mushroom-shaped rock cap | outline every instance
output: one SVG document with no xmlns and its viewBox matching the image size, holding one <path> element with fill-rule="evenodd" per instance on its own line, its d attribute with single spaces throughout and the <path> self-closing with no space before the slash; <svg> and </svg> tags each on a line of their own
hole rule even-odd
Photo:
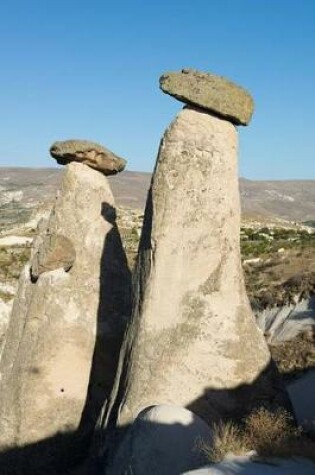
<svg viewBox="0 0 315 475">
<path fill-rule="evenodd" d="M 58 164 L 65 165 L 73 161 L 79 162 L 87 165 L 99 171 L 105 175 L 112 175 L 122 171 L 126 165 L 126 161 L 99 144 L 83 140 L 68 140 L 64 141 L 60 141 L 56 142 L 51 146 L 50 151 L 51 156 L 56 159 Z"/>
<path fill-rule="evenodd" d="M 212 113 L 237 125 L 248 125 L 251 119 L 254 108 L 254 103 L 252 98 L 246 90 L 239 86 L 222 77 L 207 73 L 201 72 L 191 69 L 184 69 L 179 72 L 170 72 L 163 74 L 160 78 L 160 88 L 166 93 L 185 103 L 194 105 L 207 110 Z"/>
</svg>

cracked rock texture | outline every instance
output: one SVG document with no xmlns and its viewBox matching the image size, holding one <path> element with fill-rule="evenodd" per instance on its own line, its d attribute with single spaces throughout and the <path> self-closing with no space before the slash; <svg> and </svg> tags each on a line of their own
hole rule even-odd
<svg viewBox="0 0 315 475">
<path fill-rule="evenodd" d="M 237 161 L 237 130 L 231 123 L 213 116 L 203 111 L 188 107 L 181 111 L 166 131 L 162 140 L 147 202 L 134 282 L 135 299 L 132 318 L 121 357 L 121 371 L 115 383 L 108 420 L 115 420 L 114 407 L 119 406 L 118 425 L 122 426 L 133 421 L 144 407 L 161 404 L 174 404 L 185 407 L 210 422 L 219 417 L 241 416 L 260 400 L 270 402 L 287 400 L 270 362 L 270 355 L 262 333 L 258 328 L 253 317 L 245 290 L 241 266 L 239 238 L 240 214 Z"/>
<path fill-rule="evenodd" d="M 60 141 L 56 142 L 51 146 L 50 151 L 51 156 L 56 159 L 58 164 L 65 165 L 73 161 L 79 162 L 99 171 L 105 175 L 112 175 L 121 172 L 126 167 L 126 161 L 115 154 L 106 148 L 96 143 L 83 140 L 67 140 L 65 141 Z"/>
<path fill-rule="evenodd" d="M 86 437 L 94 428 L 100 408 L 106 401 L 112 386 L 123 332 L 130 309 L 129 272 L 115 221 L 114 201 L 106 176 L 79 163 L 71 163 L 67 168 L 48 223 L 43 223 L 32 253 L 34 258 L 44 241 L 47 250 L 47 236 L 60 235 L 74 246 L 76 258 L 70 270 L 66 272 L 62 267 L 54 270 L 48 269 L 40 274 L 36 282 L 31 280 L 29 263 L 21 274 L 18 291 L 14 304 L 0 366 L 1 377 L 0 398 L 0 448 L 17 447 L 45 440 L 50 463 L 57 463 L 58 456 L 70 459 L 75 444 L 71 438 L 71 452 L 64 438 L 52 439 L 57 434 L 71 434 L 75 431 L 82 444 Z M 82 452 L 87 447 L 83 443 Z"/>
<path fill-rule="evenodd" d="M 74 263 L 75 259 L 75 250 L 71 241 L 67 238 L 59 234 L 52 233 L 45 236 L 37 252 L 34 256 L 31 265 L 31 273 L 33 278 L 37 279 L 40 274 L 60 268 L 62 268 L 66 271 L 70 270 Z"/>
<path fill-rule="evenodd" d="M 179 72 L 168 72 L 161 76 L 160 81 L 160 88 L 166 93 L 185 103 L 194 105 L 198 107 L 203 108 L 225 119 L 229 120 L 237 125 L 248 125 L 251 119 L 254 109 L 254 103 L 252 98 L 246 90 L 223 77 L 190 69 L 184 69 Z"/>
</svg>

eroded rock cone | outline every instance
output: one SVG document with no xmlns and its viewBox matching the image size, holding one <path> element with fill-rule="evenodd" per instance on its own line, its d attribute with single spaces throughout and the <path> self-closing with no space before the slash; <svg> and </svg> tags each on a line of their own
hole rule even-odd
<svg viewBox="0 0 315 475">
<path fill-rule="evenodd" d="M 43 227 L 33 251 L 33 266 L 41 249 L 45 262 L 43 272 L 39 271 L 44 260 L 40 258 L 36 273 L 37 280 L 31 279 L 29 263 L 21 275 L 0 366 L 1 377 L 0 398 L 0 450 L 29 446 L 19 450 L 20 457 L 13 457 L 10 467 L 12 471 L 18 460 L 21 465 L 19 473 L 49 473 L 53 470 L 65 469 L 64 464 L 84 455 L 88 447 L 89 436 L 95 425 L 100 409 L 104 405 L 111 389 L 116 369 L 121 340 L 130 310 L 130 281 L 126 260 L 115 221 L 114 200 L 106 177 L 94 170 L 78 163 L 71 163 L 67 168 L 55 205 L 47 225 Z M 76 254 L 67 273 L 64 268 L 65 256 L 73 257 L 72 246 Z M 63 255 L 56 262 L 56 248 Z M 48 265 L 53 259 L 54 265 Z"/>
<path fill-rule="evenodd" d="M 122 371 L 116 383 L 113 399 L 119 408 L 118 425 L 123 426 L 133 421 L 142 409 L 157 404 L 174 404 L 186 407 L 210 423 L 219 418 L 240 417 L 257 405 L 278 403 L 286 404 L 286 396 L 271 364 L 269 352 L 262 333 L 256 325 L 245 290 L 241 265 L 239 240 L 240 218 L 237 160 L 237 130 L 231 123 L 191 107 L 181 111 L 167 130 L 162 140 L 147 202 L 135 277 L 135 301 L 132 320 L 127 335 L 121 360 Z"/>
<path fill-rule="evenodd" d="M 106 148 L 93 142 L 82 140 L 67 140 L 65 141 L 60 141 L 56 142 L 51 146 L 50 151 L 51 156 L 55 158 L 58 164 L 65 165 L 73 161 L 79 162 L 99 171 L 106 176 L 116 174 L 124 170 L 127 162 Z"/>
</svg>

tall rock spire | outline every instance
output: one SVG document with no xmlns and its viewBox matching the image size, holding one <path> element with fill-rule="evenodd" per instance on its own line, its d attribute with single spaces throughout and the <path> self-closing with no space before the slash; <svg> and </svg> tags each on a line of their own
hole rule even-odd
<svg viewBox="0 0 315 475">
<path fill-rule="evenodd" d="M 117 412 L 108 415 L 107 420 L 116 420 L 119 426 L 132 423 L 142 409 L 159 404 L 176 404 L 190 409 L 207 421 L 233 416 L 239 417 L 258 404 L 286 404 L 286 398 L 272 364 L 269 351 L 263 335 L 256 325 L 245 290 L 241 263 L 239 238 L 240 222 L 240 201 L 238 183 L 238 133 L 234 123 L 248 123 L 252 112 L 253 102 L 248 93 L 230 82 L 211 75 L 210 87 L 207 73 L 182 73 L 172 83 L 172 94 L 184 101 L 183 82 L 188 78 L 187 103 L 198 103 L 199 107 L 188 105 L 177 116 L 166 131 L 162 139 L 148 197 L 135 277 L 133 313 L 125 341 L 120 363 L 121 373 L 117 377 L 111 405 Z M 198 83 L 194 90 L 189 90 L 192 74 L 197 75 Z M 163 75 L 162 86 L 167 81 Z"/>
</svg>

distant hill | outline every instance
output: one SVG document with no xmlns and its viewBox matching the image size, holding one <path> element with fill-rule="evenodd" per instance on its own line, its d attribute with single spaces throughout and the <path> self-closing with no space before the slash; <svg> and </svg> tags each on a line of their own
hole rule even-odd
<svg viewBox="0 0 315 475">
<path fill-rule="evenodd" d="M 315 220 L 315 180 L 256 181 L 240 178 L 240 184 L 242 207 L 243 214 L 252 217 L 280 218 L 285 220 L 302 222 Z M 63 170 L 55 168 L 36 169 L 28 168 L 15 168 L 0 168 L 0 212 L 13 204 L 33 208 L 44 202 L 48 202 L 52 200 L 60 183 Z M 150 183 L 151 173 L 125 171 L 118 175 L 109 178 L 118 205 L 140 209 L 144 207 L 147 191 Z"/>
<path fill-rule="evenodd" d="M 240 183 L 242 206 L 243 213 L 253 215 L 258 214 L 268 216 L 278 217 L 286 220 L 303 221 L 311 221 L 315 219 L 315 180 L 294 180 L 272 181 L 254 181 L 241 178 Z"/>
</svg>

